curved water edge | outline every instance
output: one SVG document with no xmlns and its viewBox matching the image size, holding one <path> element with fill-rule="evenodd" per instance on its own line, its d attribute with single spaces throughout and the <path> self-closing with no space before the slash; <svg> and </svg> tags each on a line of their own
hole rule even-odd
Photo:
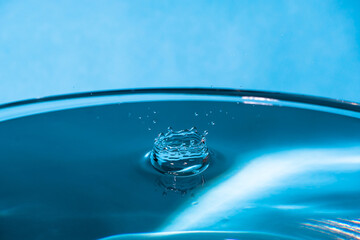
<svg viewBox="0 0 360 240">
<path fill-rule="evenodd" d="M 138 240 L 142 239 L 167 240 L 189 240 L 187 239 L 196 240 L 222 240 L 226 239 L 249 240 L 277 240 L 275 239 L 284 240 L 301 240 L 297 238 L 275 234 L 257 232 L 225 231 L 188 231 L 186 232 L 169 232 L 149 233 L 127 234 L 112 236 L 100 239 L 98 240 L 118 240 L 129 239 Z"/>
<path fill-rule="evenodd" d="M 252 104 L 259 105 L 293 107 L 321 111 L 353 117 L 360 118 L 360 104 L 355 102 L 345 101 L 312 96 L 272 92 L 244 90 L 224 89 L 202 89 L 176 88 L 174 89 L 168 88 L 162 89 L 137 89 L 108 91 L 90 92 L 55 96 L 25 100 L 0 105 L 0 122 L 24 116 L 46 112 L 89 106 L 97 106 L 109 104 L 117 104 L 135 102 L 168 101 L 189 101 L 193 100 L 200 101 L 221 101 L 234 102 L 244 104 Z"/>
</svg>

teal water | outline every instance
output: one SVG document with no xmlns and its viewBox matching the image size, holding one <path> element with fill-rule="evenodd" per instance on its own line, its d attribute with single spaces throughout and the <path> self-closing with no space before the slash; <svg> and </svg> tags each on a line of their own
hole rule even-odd
<svg viewBox="0 0 360 240">
<path fill-rule="evenodd" d="M 242 101 L 199 100 L 195 99 L 125 102 L 119 102 L 43 111 L 35 114 L 27 113 L 17 117 L 1 120 L 0 126 L 0 240 L 25 239 L 186 239 L 360 239 L 360 186 L 360 120 L 354 112 L 353 116 L 326 111 L 278 104 L 276 99 L 261 101 L 248 98 Z M 155 170 L 145 155 L 152 149 L 156 136 L 170 126 L 179 130 L 195 126 L 201 131 L 208 130 L 207 143 L 211 156 L 208 168 L 200 174 L 188 177 L 167 176 Z"/>
</svg>

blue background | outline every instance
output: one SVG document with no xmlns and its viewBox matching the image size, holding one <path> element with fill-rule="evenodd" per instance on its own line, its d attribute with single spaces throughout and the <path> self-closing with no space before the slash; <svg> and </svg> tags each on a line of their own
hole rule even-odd
<svg viewBox="0 0 360 240">
<path fill-rule="evenodd" d="M 277 91 L 323 96 L 360 102 L 360 1 L 227 1 L 134 1 L 96 0 L 76 1 L 49 1 L 41 0 L 19 1 L 0 0 L 0 103 L 30 98 L 83 91 L 148 87 L 223 87 Z"/>
</svg>

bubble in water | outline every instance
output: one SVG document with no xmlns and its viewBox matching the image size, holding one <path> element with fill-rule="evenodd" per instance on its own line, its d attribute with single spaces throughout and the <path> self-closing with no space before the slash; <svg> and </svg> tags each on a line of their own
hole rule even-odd
<svg viewBox="0 0 360 240">
<path fill-rule="evenodd" d="M 160 134 L 155 140 L 153 149 L 150 155 L 151 162 L 155 169 L 165 174 L 179 176 L 186 176 L 198 174 L 205 170 L 209 164 L 209 153 L 205 138 L 206 132 L 202 135 L 198 133 L 196 128 L 194 127 L 190 129 L 175 131 L 169 126 L 167 134 Z"/>
</svg>

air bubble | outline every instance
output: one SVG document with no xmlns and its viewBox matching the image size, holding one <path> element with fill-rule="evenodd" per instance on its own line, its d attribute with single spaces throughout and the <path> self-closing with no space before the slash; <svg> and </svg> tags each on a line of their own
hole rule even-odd
<svg viewBox="0 0 360 240">
<path fill-rule="evenodd" d="M 198 133 L 196 128 L 194 127 L 190 129 L 175 131 L 169 126 L 167 134 L 160 134 L 155 140 L 153 149 L 150 155 L 151 162 L 155 169 L 165 174 L 177 176 L 184 176 L 195 175 L 205 170 L 209 164 L 209 153 L 205 139 L 206 132 L 202 135 Z"/>
</svg>

